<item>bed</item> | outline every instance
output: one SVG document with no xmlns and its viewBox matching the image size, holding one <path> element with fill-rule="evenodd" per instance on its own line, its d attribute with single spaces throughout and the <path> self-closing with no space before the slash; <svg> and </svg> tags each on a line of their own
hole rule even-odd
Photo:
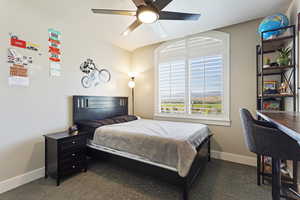
<svg viewBox="0 0 300 200">
<path fill-rule="evenodd" d="M 148 174 L 153 174 L 159 177 L 167 178 L 172 183 L 182 186 L 184 200 L 188 200 L 188 192 L 195 181 L 200 171 L 210 159 L 210 139 L 212 135 L 206 125 L 193 123 L 186 123 L 162 121 L 141 119 L 128 114 L 128 97 L 109 97 L 87 96 L 73 96 L 73 120 L 80 130 L 85 131 L 89 133 L 89 139 L 87 145 L 90 157 L 97 157 L 97 154 L 104 154 L 117 157 L 119 162 L 123 160 L 125 164 L 135 167 L 140 167 L 144 173 L 146 170 Z"/>
</svg>

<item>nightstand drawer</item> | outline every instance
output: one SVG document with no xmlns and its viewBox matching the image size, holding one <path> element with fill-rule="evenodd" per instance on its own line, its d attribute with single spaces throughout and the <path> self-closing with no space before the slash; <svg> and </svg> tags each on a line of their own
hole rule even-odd
<svg viewBox="0 0 300 200">
<path fill-rule="evenodd" d="M 81 137 L 77 138 L 73 138 L 66 140 L 62 141 L 60 145 L 62 151 L 63 151 L 74 148 L 81 148 L 85 146 L 86 144 L 86 137 Z"/>
<path fill-rule="evenodd" d="M 78 147 L 80 148 L 70 149 L 69 151 L 65 151 L 61 153 L 60 158 L 60 159 L 64 160 L 63 159 L 71 157 L 74 157 L 80 154 L 84 154 L 85 156 L 86 152 L 86 147 L 82 146 Z"/>
<path fill-rule="evenodd" d="M 66 152 L 61 156 L 60 161 L 60 162 L 62 165 L 67 163 L 74 162 L 85 161 L 86 157 L 85 150 L 83 149 L 79 149 L 79 150 L 71 152 Z"/>
<path fill-rule="evenodd" d="M 66 175 L 76 172 L 83 170 L 85 168 L 85 164 L 87 164 L 83 161 L 77 162 L 78 161 L 74 162 L 67 163 L 61 166 L 61 175 Z"/>
</svg>

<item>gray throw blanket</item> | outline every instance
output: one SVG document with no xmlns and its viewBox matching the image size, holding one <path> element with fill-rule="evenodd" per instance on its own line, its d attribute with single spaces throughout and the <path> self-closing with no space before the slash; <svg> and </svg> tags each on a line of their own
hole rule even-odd
<svg viewBox="0 0 300 200">
<path fill-rule="evenodd" d="M 100 145 L 106 147 L 140 156 L 154 162 L 166 165 L 177 169 L 180 176 L 185 177 L 188 173 L 195 157 L 197 153 L 196 147 L 211 133 L 206 125 L 193 123 L 187 123 L 163 121 L 139 119 L 134 121 L 117 124 L 103 126 L 96 129 L 93 141 L 94 144 Z"/>
</svg>

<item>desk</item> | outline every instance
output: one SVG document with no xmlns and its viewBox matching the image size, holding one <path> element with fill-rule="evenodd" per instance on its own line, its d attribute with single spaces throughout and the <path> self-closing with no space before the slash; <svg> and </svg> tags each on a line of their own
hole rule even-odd
<svg viewBox="0 0 300 200">
<path fill-rule="evenodd" d="M 298 142 L 300 146 L 300 114 L 299 112 L 295 112 L 275 111 L 257 111 L 257 114 L 265 120 L 270 122 L 274 124 L 278 129 L 287 134 Z"/>
<path fill-rule="evenodd" d="M 276 126 L 277 128 L 283 132 L 288 135 L 300 144 L 300 113 L 295 112 L 275 111 L 257 111 L 257 115 Z M 275 159 L 273 159 L 272 163 L 273 167 L 272 174 L 273 175 L 272 180 L 272 186 L 273 190 L 272 191 L 273 199 L 279 200 L 280 198 L 281 179 L 280 178 L 280 161 Z M 296 177 L 297 177 L 297 165 L 297 161 L 294 161 L 293 173 L 293 177 Z M 298 184 L 297 183 L 297 178 L 296 179 L 294 178 L 294 185 Z"/>
</svg>

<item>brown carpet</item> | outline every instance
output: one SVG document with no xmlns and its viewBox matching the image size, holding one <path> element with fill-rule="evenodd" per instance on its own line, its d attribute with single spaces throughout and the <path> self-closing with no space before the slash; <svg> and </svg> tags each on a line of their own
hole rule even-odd
<svg viewBox="0 0 300 200">
<path fill-rule="evenodd" d="M 181 191 L 177 187 L 170 185 L 151 177 L 139 174 L 133 172 L 117 166 L 113 163 L 107 162 L 98 162 L 90 165 L 89 169 L 87 173 L 81 173 L 63 180 L 60 187 L 55 187 L 55 182 L 52 178 L 44 179 L 40 179 L 0 195 L 0 200 L 180 200 Z M 260 187 L 256 185 L 256 168 L 218 160 L 212 160 L 205 168 L 191 191 L 190 200 L 271 200 L 271 187 L 266 185 Z"/>
</svg>

